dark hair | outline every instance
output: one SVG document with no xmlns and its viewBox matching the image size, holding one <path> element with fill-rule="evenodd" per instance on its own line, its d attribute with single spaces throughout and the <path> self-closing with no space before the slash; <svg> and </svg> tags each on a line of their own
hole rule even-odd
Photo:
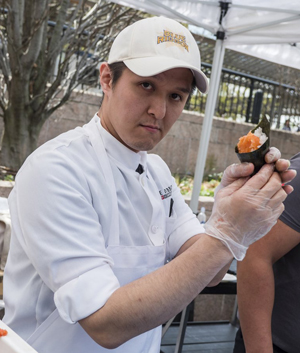
<svg viewBox="0 0 300 353">
<path fill-rule="evenodd" d="M 109 67 L 112 74 L 112 87 L 114 87 L 119 79 L 122 75 L 123 71 L 125 70 L 126 66 L 124 63 L 125 62 L 115 62 L 117 63 L 108 64 Z"/>
<path fill-rule="evenodd" d="M 121 76 L 126 67 L 126 65 L 122 62 L 115 62 L 117 63 L 108 64 L 110 70 L 112 74 L 112 88 L 114 88 L 114 87 Z M 100 108 L 101 106 L 104 98 L 104 94 L 103 92 L 102 97 L 100 103 Z"/>
<path fill-rule="evenodd" d="M 193 78 L 191 89 L 187 100 L 186 105 L 190 103 L 191 98 L 193 94 L 196 89 L 196 81 L 194 75 Z"/>
</svg>

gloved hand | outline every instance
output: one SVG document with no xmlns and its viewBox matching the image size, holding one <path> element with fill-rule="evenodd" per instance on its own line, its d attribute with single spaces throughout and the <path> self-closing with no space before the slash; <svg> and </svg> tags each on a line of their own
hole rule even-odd
<svg viewBox="0 0 300 353">
<path fill-rule="evenodd" d="M 271 147 L 267 154 L 265 156 L 265 160 L 267 164 L 275 163 L 275 169 L 279 172 L 281 179 L 283 185 L 293 180 L 296 175 L 297 174 L 295 170 L 288 170 L 290 164 L 289 160 L 284 159 L 280 159 L 281 155 L 280 151 L 276 147 Z M 251 175 L 254 169 L 254 165 L 251 163 L 242 163 L 240 164 L 233 164 L 226 169 L 223 175 L 221 182 L 215 191 L 215 196 L 220 189 L 230 184 L 239 178 L 244 177 Z M 292 186 L 288 185 L 284 185 L 283 188 L 287 194 L 291 193 L 293 190 Z"/>
<path fill-rule="evenodd" d="M 234 257 L 238 260 L 243 259 L 249 246 L 254 242 L 267 234 L 277 221 L 284 208 L 282 203 L 288 194 L 282 189 L 282 181 L 278 172 L 274 172 L 274 164 L 265 164 L 257 174 L 250 178 L 246 177 L 237 179 L 226 186 L 222 186 L 218 191 L 215 200 L 211 216 L 205 226 L 205 230 L 206 234 L 219 239 L 228 247 Z"/>
</svg>

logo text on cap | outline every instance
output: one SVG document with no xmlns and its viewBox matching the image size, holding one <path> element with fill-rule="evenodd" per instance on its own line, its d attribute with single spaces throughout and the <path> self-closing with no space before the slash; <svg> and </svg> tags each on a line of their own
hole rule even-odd
<svg viewBox="0 0 300 353">
<path fill-rule="evenodd" d="M 172 34 L 174 33 L 166 30 L 164 30 L 163 35 L 164 36 L 158 36 L 157 39 L 157 44 L 158 44 L 166 42 L 171 42 L 176 43 L 180 45 L 186 49 L 188 52 L 189 50 L 188 46 L 186 42 L 186 37 L 182 35 L 176 34 Z"/>
</svg>

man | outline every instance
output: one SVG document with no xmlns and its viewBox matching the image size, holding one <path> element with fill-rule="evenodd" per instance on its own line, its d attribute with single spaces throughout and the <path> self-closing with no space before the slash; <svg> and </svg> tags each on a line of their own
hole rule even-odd
<svg viewBox="0 0 300 353">
<path fill-rule="evenodd" d="M 282 188 L 281 183 L 293 178 L 293 172 L 286 171 L 289 161 L 279 159 L 279 151 L 273 148 L 266 157 L 267 163 L 257 175 L 249 179 L 253 169 L 253 164 L 233 166 L 227 169 L 215 202 L 215 206 L 205 230 L 185 203 L 165 163 L 157 155 L 146 155 L 167 133 L 180 115 L 195 84 L 204 93 L 207 89 L 207 80 L 201 69 L 198 47 L 190 32 L 178 22 L 164 18 L 150 18 L 138 22 L 122 31 L 113 43 L 107 63 L 100 66 L 100 81 L 104 96 L 100 110 L 88 124 L 60 136 L 41 147 L 28 158 L 19 172 L 9 201 L 13 226 L 11 247 L 5 275 L 6 322 L 40 353 L 105 352 L 112 348 L 114 352 L 142 353 L 159 353 L 161 333 L 160 325 L 179 312 L 208 284 L 215 285 L 222 279 L 233 257 L 241 260 L 250 244 L 265 234 L 276 222 L 283 209 L 282 202 L 290 191 L 289 187 Z M 274 162 L 280 173 L 274 172 Z"/>
<path fill-rule="evenodd" d="M 239 353 L 246 352 L 245 347 L 248 353 L 298 353 L 300 348 L 300 338 L 299 334 L 300 318 L 299 302 L 300 292 L 300 276 L 299 272 L 300 264 L 300 219 L 299 215 L 300 193 L 300 153 L 291 158 L 291 165 L 298 173 L 296 177 L 290 184 L 296 190 L 284 201 L 285 209 L 277 223 L 265 237 L 251 245 L 244 260 L 238 264 L 238 302 L 241 325 L 243 336 L 238 330 L 234 352 Z"/>
</svg>

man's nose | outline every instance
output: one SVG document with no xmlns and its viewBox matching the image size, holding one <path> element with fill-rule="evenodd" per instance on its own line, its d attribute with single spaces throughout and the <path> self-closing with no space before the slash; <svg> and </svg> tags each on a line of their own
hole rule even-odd
<svg viewBox="0 0 300 353">
<path fill-rule="evenodd" d="M 162 119 L 165 117 L 167 108 L 167 103 L 165 98 L 161 97 L 156 97 L 152 99 L 148 110 L 148 113 L 153 116 L 157 119 Z"/>
</svg>

